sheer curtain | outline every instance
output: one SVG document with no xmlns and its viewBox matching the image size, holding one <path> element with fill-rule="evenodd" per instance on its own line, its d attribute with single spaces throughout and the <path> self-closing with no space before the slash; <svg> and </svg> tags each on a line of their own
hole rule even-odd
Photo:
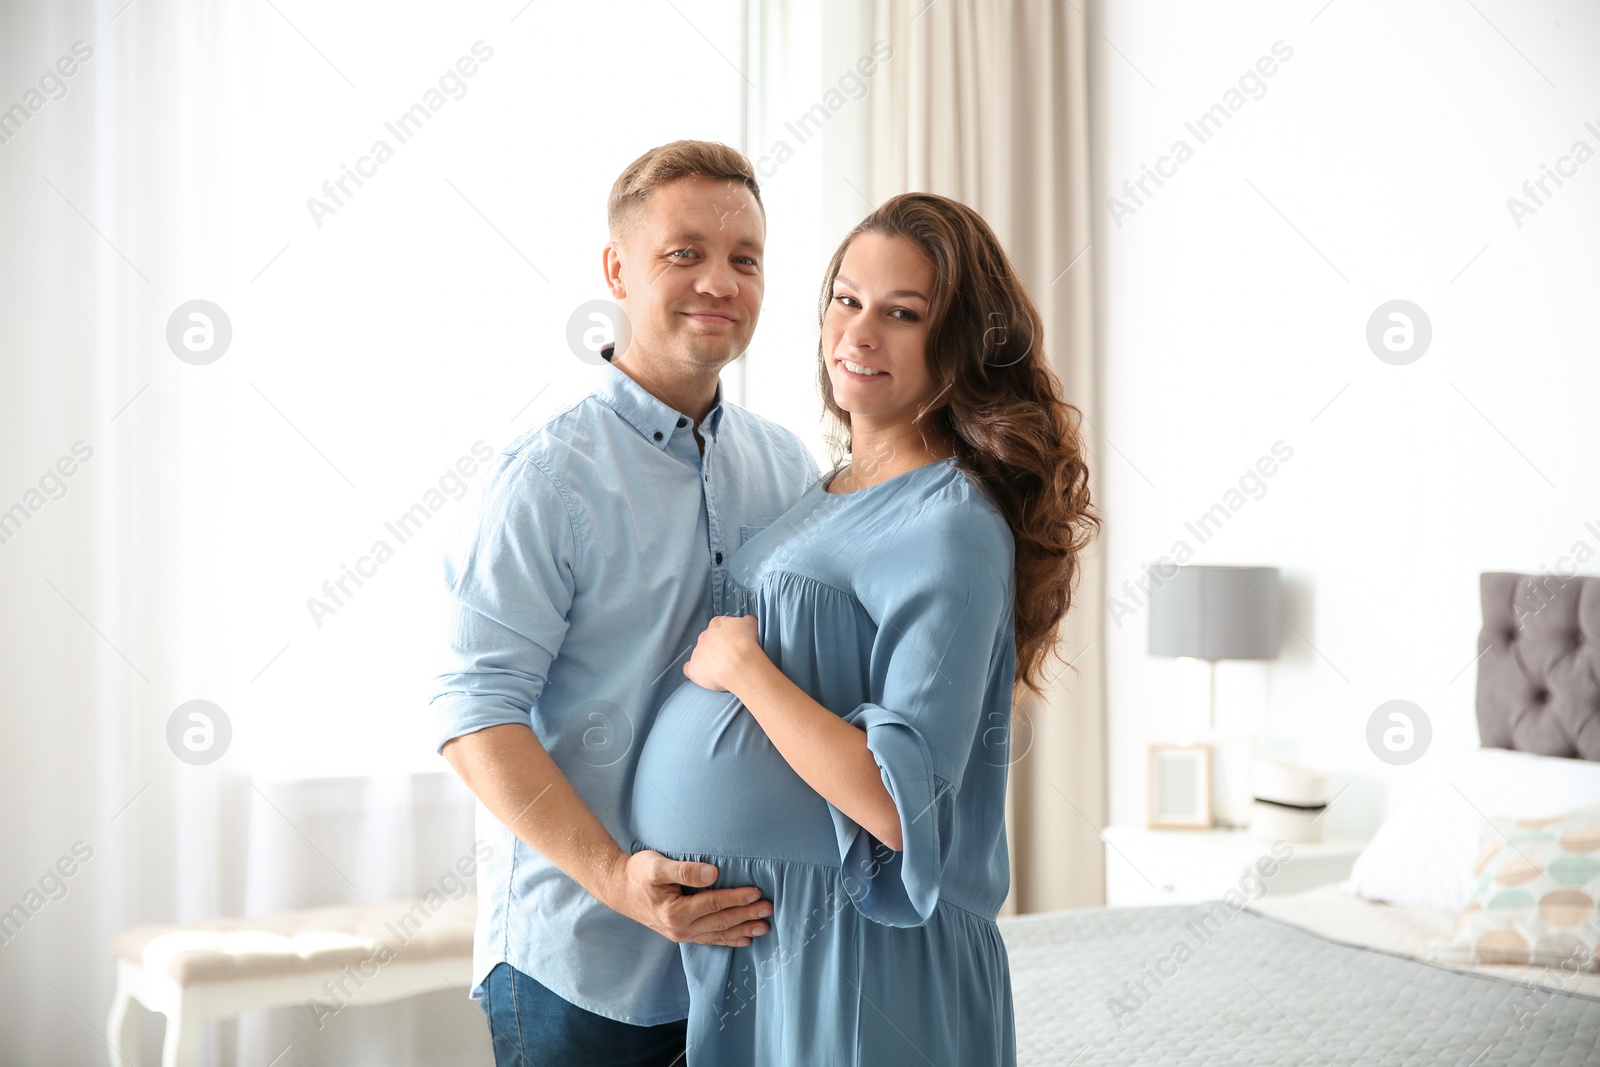
<svg viewBox="0 0 1600 1067">
<path fill-rule="evenodd" d="M 7 5 L 0 9 L 7 139 L 0 147 L 0 345 L 5 383 L 0 395 L 0 495 L 8 518 L 0 558 L 7 737 L 6 773 L 0 776 L 7 822 L 2 907 L 22 906 L 27 917 L 0 951 L 0 1039 L 8 1063 L 104 1062 L 103 1026 L 113 981 L 108 949 L 113 932 L 129 920 L 212 914 L 236 904 L 225 882 L 229 802 L 226 778 L 178 760 L 166 744 L 167 718 L 181 701 L 213 691 L 212 635 L 204 608 L 211 547 L 204 502 L 184 487 L 209 476 L 207 384 L 162 347 L 166 317 L 177 304 L 205 292 L 215 269 L 215 246 L 197 224 L 215 205 L 216 171 L 190 135 L 216 126 L 220 101 L 205 91 L 222 26 L 201 34 L 205 6 L 179 2 L 133 16 L 108 5 Z M 62 879 L 50 869 L 76 848 L 89 858 Z"/>
<path fill-rule="evenodd" d="M 872 5 L 872 36 L 892 42 L 894 57 L 870 99 L 870 118 L 863 142 L 866 155 L 865 198 L 875 204 L 899 192 L 928 190 L 974 206 L 991 223 L 1044 316 L 1048 356 L 1071 402 L 1083 412 L 1094 500 L 1101 496 L 1092 295 L 1086 35 L 1091 31 L 1078 7 L 1049 0 L 981 0 L 909 5 L 880 0 Z M 1055 671 L 1043 705 L 1026 708 L 1014 725 L 1010 831 L 1014 874 L 1011 906 L 1023 912 L 1103 904 L 1104 855 L 1099 835 L 1106 818 L 1104 694 L 1100 640 L 1104 578 L 1098 546 L 1088 551 L 1074 606 L 1062 631 L 1064 655 L 1076 670 Z"/>
<path fill-rule="evenodd" d="M 0 785 L 7 820 L 0 876 L 0 1062 L 16 1064 L 105 1063 L 113 936 L 125 926 L 422 894 L 473 848 L 473 802 L 433 753 L 424 699 L 442 617 L 439 556 L 463 520 L 484 451 L 505 444 L 541 403 L 589 372 L 566 342 L 568 319 L 583 301 L 600 296 L 605 196 L 615 175 L 644 148 L 683 136 L 743 143 L 743 5 L 592 4 L 316 5 L 297 0 L 110 0 L 0 5 L 0 378 L 0 644 L 8 745 Z M 202 1064 L 453 1064 L 490 1061 L 486 1026 L 464 989 L 341 1013 L 320 1030 L 306 1008 L 277 1009 L 206 1028 Z M 211 701 L 209 753 L 186 748 L 187 701 Z M 159 1061 L 160 1026 L 152 1019 L 143 1037 L 147 1062 Z"/>
<path fill-rule="evenodd" d="M 746 22 L 749 28 L 750 105 L 747 117 L 747 150 L 758 173 L 768 217 L 765 300 L 760 325 L 746 357 L 735 364 L 741 403 L 788 426 L 812 445 L 821 464 L 828 458 L 820 431 L 822 406 L 816 383 L 818 331 L 817 296 L 827 262 L 841 239 L 873 206 L 865 196 L 870 161 L 867 149 L 874 100 L 888 91 L 889 73 L 896 60 L 892 44 L 874 36 L 870 8 L 851 0 L 746 0 Z"/>
</svg>

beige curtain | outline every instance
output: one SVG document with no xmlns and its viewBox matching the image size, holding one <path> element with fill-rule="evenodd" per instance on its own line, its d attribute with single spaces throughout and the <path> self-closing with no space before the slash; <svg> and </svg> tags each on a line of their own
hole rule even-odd
<svg viewBox="0 0 1600 1067">
<path fill-rule="evenodd" d="M 1057 0 L 937 0 L 927 4 L 878 0 L 871 37 L 889 42 L 895 51 L 871 97 L 866 139 L 868 171 L 862 193 L 874 205 L 902 191 L 928 191 L 950 196 L 979 210 L 994 228 L 1026 282 L 1045 320 L 1047 352 L 1069 398 L 1085 415 L 1095 500 L 1101 497 L 1093 427 L 1098 422 L 1092 305 L 1086 23 L 1078 10 Z M 1013 889 L 1007 909 L 1023 913 L 1104 903 L 1105 732 L 1101 644 L 1103 572 L 1098 551 L 1091 548 L 1063 634 L 1065 656 L 1076 669 L 1058 671 L 1042 705 L 1023 709 L 1014 727 L 1010 807 Z"/>
</svg>

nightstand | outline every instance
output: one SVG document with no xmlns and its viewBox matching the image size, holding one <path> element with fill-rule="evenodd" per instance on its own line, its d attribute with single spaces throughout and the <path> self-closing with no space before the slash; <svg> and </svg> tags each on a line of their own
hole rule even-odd
<svg viewBox="0 0 1600 1067">
<path fill-rule="evenodd" d="M 1345 879 L 1366 841 L 1332 840 L 1309 845 L 1259 841 L 1243 829 L 1163 830 L 1134 827 L 1110 827 L 1105 830 L 1107 906 L 1129 906 L 1188 903 L 1219 899 L 1231 889 L 1249 901 L 1268 893 L 1279 894 L 1296 892 Z"/>
</svg>

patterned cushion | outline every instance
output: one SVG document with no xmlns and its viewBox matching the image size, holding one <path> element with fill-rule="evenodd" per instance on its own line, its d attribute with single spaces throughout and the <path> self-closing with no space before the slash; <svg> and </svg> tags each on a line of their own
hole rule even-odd
<svg viewBox="0 0 1600 1067">
<path fill-rule="evenodd" d="M 1545 819 L 1495 819 L 1482 836 L 1480 854 L 1475 870 L 1476 886 L 1468 905 L 1458 916 L 1455 939 L 1435 947 L 1431 958 L 1444 963 L 1559 967 L 1569 973 L 1600 970 L 1600 911 L 1600 805 Z"/>
</svg>

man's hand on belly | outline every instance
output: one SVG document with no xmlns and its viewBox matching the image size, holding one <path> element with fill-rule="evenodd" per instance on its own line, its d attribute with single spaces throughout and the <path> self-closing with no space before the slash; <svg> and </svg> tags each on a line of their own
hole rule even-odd
<svg viewBox="0 0 1600 1067">
<path fill-rule="evenodd" d="M 772 903 L 761 899 L 761 891 L 753 887 L 698 890 L 716 880 L 716 868 L 706 863 L 675 861 L 659 853 L 647 850 L 628 855 L 619 855 L 597 897 L 609 907 L 676 942 L 744 946 L 771 929 L 765 919 L 772 914 Z"/>
<path fill-rule="evenodd" d="M 656 852 L 624 853 L 527 726 L 503 723 L 450 740 L 441 751 L 474 794 L 509 829 L 607 906 L 674 941 L 743 946 L 770 929 L 763 919 L 772 914 L 772 906 L 755 887 L 692 891 L 714 883 L 717 869 L 709 864 L 674 861 Z"/>
</svg>

